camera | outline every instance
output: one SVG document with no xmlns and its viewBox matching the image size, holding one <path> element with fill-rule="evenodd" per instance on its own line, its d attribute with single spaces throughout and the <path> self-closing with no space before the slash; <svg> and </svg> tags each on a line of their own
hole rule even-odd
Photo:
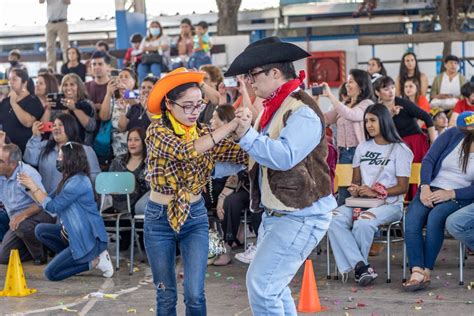
<svg viewBox="0 0 474 316">
<path fill-rule="evenodd" d="M 324 86 L 316 86 L 311 88 L 312 94 L 314 96 L 320 95 L 323 94 L 324 88 Z"/>
<path fill-rule="evenodd" d="M 47 95 L 47 99 L 48 99 L 56 104 L 54 108 L 56 110 L 63 110 L 68 109 L 63 105 L 62 101 L 63 101 L 65 97 L 64 93 L 48 93 Z"/>
</svg>

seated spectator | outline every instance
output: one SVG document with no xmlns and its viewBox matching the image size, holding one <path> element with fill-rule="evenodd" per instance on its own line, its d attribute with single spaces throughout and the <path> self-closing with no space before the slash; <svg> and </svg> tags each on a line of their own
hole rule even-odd
<svg viewBox="0 0 474 316">
<path fill-rule="evenodd" d="M 401 97 L 410 101 L 426 112 L 429 113 L 430 109 L 430 104 L 428 100 L 425 96 L 421 95 L 420 94 L 420 86 L 419 82 L 415 79 L 414 78 L 410 78 L 405 81 L 405 82 Z"/>
<path fill-rule="evenodd" d="M 450 127 L 455 125 L 458 115 L 466 111 L 470 111 L 470 112 L 474 111 L 474 82 L 466 82 L 461 88 L 461 94 L 463 98 L 457 102 L 453 110 L 452 111 L 449 123 Z"/>
<path fill-rule="evenodd" d="M 0 105 L 0 123 L 6 133 L 14 144 L 18 145 L 23 153 L 27 142 L 31 135 L 31 128 L 34 122 L 41 119 L 44 113 L 43 107 L 39 98 L 29 92 L 27 88 L 27 85 L 29 77 L 25 71 L 20 69 L 13 69 L 9 75 L 9 85 L 11 90 L 8 97 L 4 99 Z"/>
<path fill-rule="evenodd" d="M 113 78 L 109 83 L 107 87 L 107 92 L 101 107 L 99 117 L 103 125 L 111 119 L 112 125 L 111 145 L 112 147 L 114 157 L 120 156 L 127 153 L 127 134 L 119 129 L 119 117 L 125 114 L 128 106 L 134 106 L 139 103 L 137 99 L 126 99 L 126 92 L 132 92 L 136 86 L 136 76 L 133 70 L 129 68 L 126 68 L 120 71 L 118 78 Z"/>
<path fill-rule="evenodd" d="M 52 102 L 51 106 L 46 108 L 46 112 L 43 118 L 44 121 L 50 121 L 52 117 L 56 117 L 60 114 L 66 113 L 72 115 L 78 123 L 80 139 L 85 145 L 92 145 L 92 137 L 96 127 L 95 110 L 92 102 L 87 98 L 87 94 L 84 82 L 80 78 L 77 74 L 71 73 L 64 76 L 61 85 L 61 90 L 64 94 L 64 97 L 61 109 L 56 108 L 56 104 Z"/>
<path fill-rule="evenodd" d="M 110 166 L 109 171 L 118 172 L 128 171 L 134 174 L 136 182 L 135 191 L 130 194 L 130 204 L 133 212 L 135 204 L 149 189 L 148 184 L 145 179 L 146 168 L 145 161 L 146 153 L 145 140 L 146 134 L 144 130 L 140 128 L 135 128 L 128 131 L 127 144 L 128 150 L 126 154 L 114 158 Z M 118 212 L 123 212 L 127 210 L 127 200 L 125 195 L 113 195 L 113 209 Z M 142 210 L 141 214 L 143 214 L 144 210 Z"/>
<path fill-rule="evenodd" d="M 406 291 L 413 291 L 424 289 L 429 285 L 432 271 L 443 242 L 446 219 L 453 213 L 470 204 L 474 201 L 474 165 L 473 161 L 474 149 L 474 137 L 471 129 L 474 124 L 474 113 L 470 112 L 458 117 L 458 127 L 450 128 L 439 137 L 432 146 L 422 162 L 420 189 L 415 198 L 408 207 L 405 224 L 405 240 L 411 275 L 410 279 L 402 285 Z M 424 237 L 423 228 L 426 224 L 426 237 Z"/>
<path fill-rule="evenodd" d="M 108 238 L 104 224 L 96 204 L 93 187 L 90 179 L 89 168 L 86 154 L 82 145 L 74 142 L 70 142 L 60 147 L 57 164 L 62 173 L 62 178 L 58 187 L 54 192 L 47 194 L 39 182 L 25 173 L 20 173 L 18 179 L 20 183 L 30 190 L 33 198 L 48 212 L 57 216 L 59 220 L 57 224 L 51 223 L 38 224 L 34 230 L 37 239 L 56 254 L 54 258 L 47 266 L 44 272 L 46 278 L 51 281 L 59 281 L 89 270 L 94 267 L 102 271 L 104 277 L 112 277 L 114 270 L 107 250 Z"/>
<path fill-rule="evenodd" d="M 192 68 L 199 69 L 203 65 L 211 64 L 212 62 L 210 56 L 210 50 L 212 46 L 208 33 L 208 24 L 204 21 L 200 21 L 195 27 L 195 34 L 193 40 L 194 44 L 193 49 L 193 53 L 189 59 L 188 68 Z"/>
<path fill-rule="evenodd" d="M 175 45 L 177 49 L 178 53 L 179 60 L 173 64 L 173 69 L 180 67 L 187 67 L 188 61 L 193 52 L 194 43 L 193 36 L 193 27 L 191 22 L 189 18 L 184 18 L 180 24 L 180 34 Z"/>
<path fill-rule="evenodd" d="M 142 35 L 138 33 L 135 33 L 131 35 L 130 40 L 131 47 L 127 49 L 123 62 L 125 67 L 131 68 L 135 70 L 135 72 L 141 60 L 141 53 L 139 49 L 141 43 L 143 39 Z"/>
<path fill-rule="evenodd" d="M 118 130 L 122 132 L 129 131 L 134 128 L 140 127 L 146 131 L 151 122 L 150 119 L 150 114 L 147 110 L 147 101 L 149 93 L 159 78 L 149 76 L 144 79 L 141 84 L 139 94 L 138 103 L 131 103 L 125 108 L 127 108 L 126 112 L 121 114 L 119 118 L 118 125 Z"/>
<path fill-rule="evenodd" d="M 0 202 L 0 245 L 2 241 L 4 236 L 9 229 L 9 224 L 10 220 L 7 212 L 2 202 Z"/>
<path fill-rule="evenodd" d="M 90 61 L 91 69 L 91 73 L 93 77 L 93 80 L 88 82 L 85 84 L 88 96 L 93 103 L 97 113 L 99 113 L 103 101 L 106 94 L 107 89 L 107 85 L 110 79 L 110 57 L 102 51 L 97 51 L 92 54 Z"/>
<path fill-rule="evenodd" d="M 429 86 L 428 78 L 425 73 L 422 73 L 419 69 L 418 62 L 416 56 L 413 52 L 406 52 L 402 57 L 400 64 L 399 74 L 395 81 L 395 95 L 400 97 L 406 80 L 412 78 L 416 79 L 420 84 L 420 95 L 427 96 L 428 84 Z"/>
<path fill-rule="evenodd" d="M 385 105 L 389 110 L 392 116 L 398 133 L 414 154 L 413 162 L 417 163 L 421 162 L 429 148 L 429 142 L 433 143 L 436 138 L 436 134 L 432 120 L 429 114 L 421 109 L 415 104 L 408 100 L 400 98 L 395 96 L 395 83 L 391 77 L 383 77 L 376 81 L 375 86 L 375 93 L 379 98 L 379 102 Z M 416 185 L 412 185 L 407 195 L 407 200 L 411 200 L 415 195 L 417 189 Z M 421 120 L 426 125 L 429 139 L 419 126 L 418 120 Z"/>
<path fill-rule="evenodd" d="M 331 90 L 327 83 L 323 83 L 324 90 L 323 95 L 329 99 L 333 107 L 332 109 L 324 114 L 326 124 L 336 124 L 338 132 L 337 135 L 337 144 L 339 151 L 339 158 L 338 162 L 342 164 L 352 164 L 353 157 L 357 146 L 364 141 L 364 112 L 369 106 L 373 104 L 373 88 L 369 74 L 365 71 L 351 68 L 349 78 L 346 84 L 347 93 L 350 98 L 349 102 L 345 104 L 341 103 L 336 96 L 332 94 Z M 349 197 L 349 192 L 345 189 L 339 189 L 338 205 L 344 204 L 345 198 Z"/>
<path fill-rule="evenodd" d="M 20 51 L 18 49 L 14 49 L 9 52 L 8 57 L 8 62 L 10 66 L 6 71 L 6 77 L 9 77 L 10 72 L 14 69 L 20 69 L 28 73 L 27 70 L 26 66 L 20 61 L 21 57 Z"/>
<path fill-rule="evenodd" d="M 445 112 L 443 111 L 439 108 L 434 108 L 430 110 L 430 111 L 437 137 L 446 131 L 448 127 L 448 119 Z"/>
<path fill-rule="evenodd" d="M 18 146 L 14 144 L 8 144 L 1 147 L 0 152 L 0 199 L 3 203 L 10 219 L 9 228 L 3 238 L 0 248 L 0 264 L 8 264 L 11 249 L 18 249 L 21 262 L 23 262 L 34 259 L 34 265 L 43 265 L 47 260 L 42 244 L 36 238 L 34 234 L 35 227 L 40 223 L 54 223 L 55 219 L 48 213 L 43 210 L 32 198 L 26 187 L 20 184 L 17 178 L 19 173 L 24 173 L 35 179 L 38 188 L 44 189 L 41 183 L 41 177 L 37 171 L 32 167 L 26 164 L 22 163 L 22 153 Z"/>
<path fill-rule="evenodd" d="M 41 102 L 45 111 L 41 120 L 43 122 L 47 122 L 48 116 L 50 120 L 53 118 L 49 117 L 47 112 L 50 112 L 53 105 L 49 100 L 48 102 L 47 95 L 51 93 L 58 93 L 59 87 L 58 81 L 54 75 L 47 73 L 41 73 L 43 74 L 38 74 L 35 86 L 35 94 Z"/>
<path fill-rule="evenodd" d="M 67 62 L 64 63 L 61 67 L 61 74 L 64 75 L 71 73 L 75 73 L 76 74 L 80 77 L 83 82 L 85 82 L 86 72 L 86 66 L 82 63 L 81 62 L 81 55 L 80 50 L 76 47 L 69 47 L 67 50 Z"/>
<path fill-rule="evenodd" d="M 100 51 L 106 54 L 107 54 L 110 59 L 110 65 L 112 69 L 118 69 L 118 64 L 117 60 L 114 56 L 110 55 L 109 50 L 109 46 L 107 42 L 100 40 L 102 41 L 98 41 L 95 46 L 96 50 L 96 51 Z"/>
<path fill-rule="evenodd" d="M 444 110 L 452 110 L 458 101 L 461 94 L 461 88 L 467 80 L 463 75 L 458 72 L 459 68 L 459 60 L 457 56 L 449 55 L 444 58 L 444 65 L 445 71 L 435 77 L 431 86 L 430 96 L 431 100 L 431 107 L 438 107 Z"/>
<path fill-rule="evenodd" d="M 169 55 L 170 47 L 170 43 L 168 37 L 163 33 L 163 29 L 161 25 L 158 21 L 151 21 L 147 36 L 142 41 L 140 45 L 140 50 L 142 53 L 142 59 L 137 69 L 139 81 L 141 83 L 145 77 L 151 73 L 159 79 L 162 71 L 167 70 L 170 59 Z"/>
<path fill-rule="evenodd" d="M 372 58 L 368 61 L 367 66 L 367 71 L 371 77 L 371 80 L 373 84 L 378 78 L 387 76 L 387 73 L 383 63 L 380 58 Z"/>
<path fill-rule="evenodd" d="M 381 104 L 376 104 L 368 107 L 364 115 L 366 141 L 358 145 L 354 156 L 353 167 L 352 184 L 348 189 L 352 197 L 375 198 L 385 200 L 384 204 L 380 206 L 363 210 L 359 217 L 354 218 L 353 208 L 343 205 L 333 211 L 333 217 L 328 232 L 329 239 L 338 268 L 343 275 L 343 282 L 347 281 L 348 274 L 351 270 L 355 270 L 355 281 L 362 286 L 368 286 L 378 275 L 368 262 L 368 257 L 374 236 L 379 226 L 400 220 L 403 212 L 403 194 L 407 192 L 413 154 L 398 134 L 387 108 Z"/>
<path fill-rule="evenodd" d="M 51 134 L 48 139 L 42 139 L 45 134 L 42 130 L 44 123 L 40 122 L 34 122 L 32 129 L 33 135 L 27 143 L 24 156 L 24 161 L 29 164 L 37 168 L 41 176 L 46 192 L 51 193 L 56 189 L 62 178 L 61 172 L 57 170 L 56 165 L 57 158 L 61 147 L 68 142 L 84 143 L 81 138 L 77 121 L 69 114 L 61 114 L 55 120 Z M 91 179 L 94 183 L 96 176 L 101 172 L 96 154 L 90 146 L 83 145 L 91 173 Z"/>
</svg>

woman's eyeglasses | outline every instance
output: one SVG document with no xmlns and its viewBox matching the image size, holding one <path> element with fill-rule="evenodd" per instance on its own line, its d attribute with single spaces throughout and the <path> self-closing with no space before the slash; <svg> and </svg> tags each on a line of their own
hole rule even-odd
<svg viewBox="0 0 474 316">
<path fill-rule="evenodd" d="M 182 105 L 175 101 L 168 99 L 167 100 L 167 101 L 176 105 L 183 109 L 183 112 L 186 114 L 191 114 L 195 112 L 196 110 L 199 112 L 201 112 L 208 104 L 210 102 L 203 99 L 199 100 L 196 105 L 189 104 L 185 105 Z"/>
</svg>

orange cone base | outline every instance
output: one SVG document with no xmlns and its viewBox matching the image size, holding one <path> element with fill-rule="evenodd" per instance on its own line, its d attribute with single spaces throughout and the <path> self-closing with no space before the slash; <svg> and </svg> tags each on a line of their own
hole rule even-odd
<svg viewBox="0 0 474 316">
<path fill-rule="evenodd" d="M 305 266 L 304 271 L 303 280 L 300 293 L 300 297 L 297 310 L 303 313 L 314 313 L 328 310 L 328 307 L 321 306 L 314 273 L 313 267 L 312 260 L 308 259 L 305 262 Z"/>
<path fill-rule="evenodd" d="M 0 296 L 10 296 L 21 297 L 30 295 L 36 292 L 36 289 L 29 289 L 27 286 L 21 262 L 19 257 L 19 253 L 17 249 L 12 249 L 10 255 L 6 278 L 5 279 L 5 283 L 4 290 L 0 292 Z"/>
</svg>

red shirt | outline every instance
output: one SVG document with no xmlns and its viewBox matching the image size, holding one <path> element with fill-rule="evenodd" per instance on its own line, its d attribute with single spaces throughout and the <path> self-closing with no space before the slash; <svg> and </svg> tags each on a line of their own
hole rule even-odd
<svg viewBox="0 0 474 316">
<path fill-rule="evenodd" d="M 453 110 L 453 112 L 457 113 L 461 113 L 467 111 L 474 111 L 474 105 L 468 105 L 467 100 L 468 99 L 462 99 L 457 102 Z"/>
</svg>

